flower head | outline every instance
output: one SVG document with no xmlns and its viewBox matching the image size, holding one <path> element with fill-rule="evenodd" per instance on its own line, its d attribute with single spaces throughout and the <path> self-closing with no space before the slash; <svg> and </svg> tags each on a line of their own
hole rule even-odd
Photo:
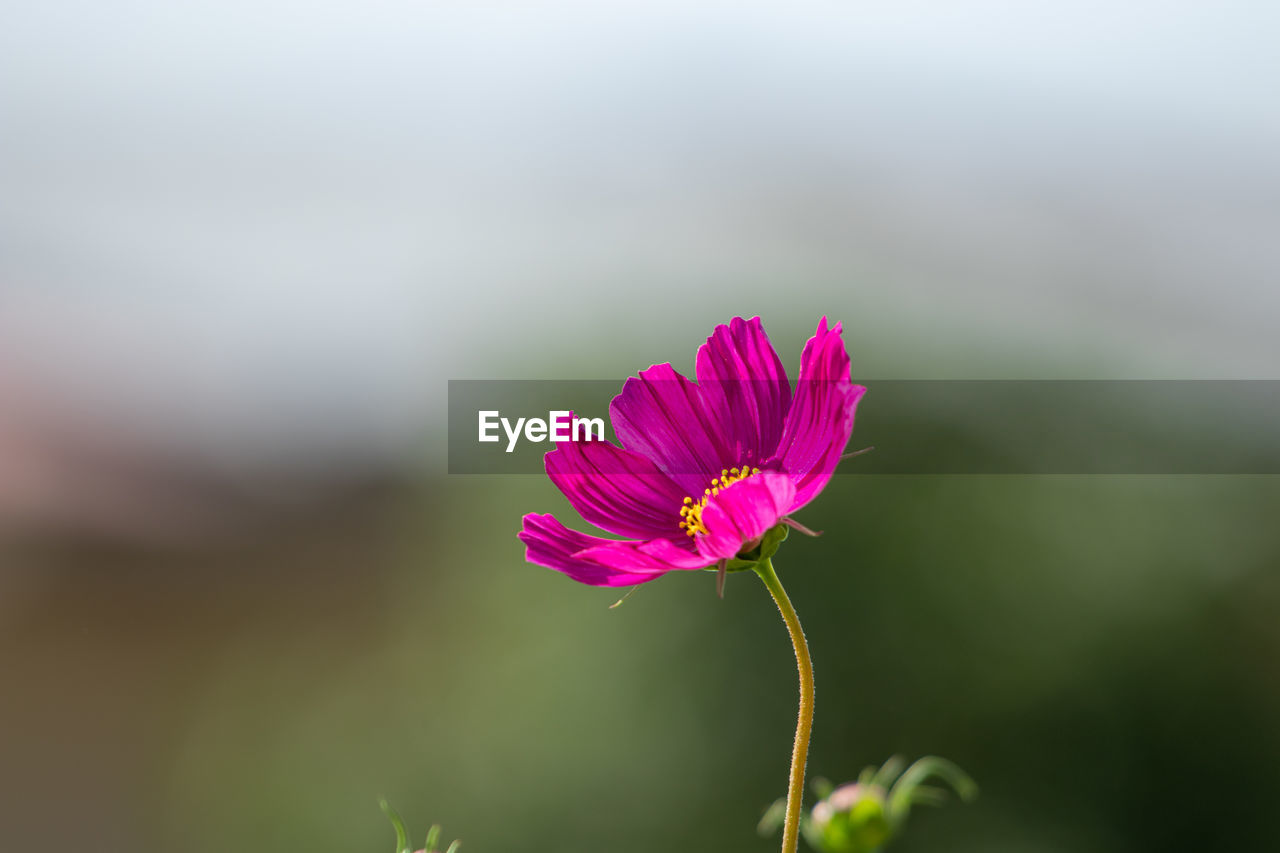
<svg viewBox="0 0 1280 853">
<path fill-rule="evenodd" d="M 681 375 L 668 363 L 653 366 L 628 379 L 610 406 L 610 417 L 621 447 L 605 441 L 578 440 L 562 443 L 545 456 L 546 473 L 588 523 L 626 539 L 607 539 L 570 530 L 549 514 L 526 514 L 519 537 L 525 543 L 527 559 L 591 585 L 620 586 L 645 583 L 673 570 L 695 570 L 723 564 L 759 547 L 766 534 L 816 497 L 828 482 L 852 433 L 856 404 L 866 389 L 850 382 L 850 364 L 838 324 L 829 328 L 825 316 L 804 348 L 795 392 L 757 317 L 718 326 L 696 354 L 696 383 Z"/>
</svg>

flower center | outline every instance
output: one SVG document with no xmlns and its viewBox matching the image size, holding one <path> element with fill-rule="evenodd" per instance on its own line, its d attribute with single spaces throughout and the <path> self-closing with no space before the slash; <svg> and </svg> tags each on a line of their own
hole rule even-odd
<svg viewBox="0 0 1280 853">
<path fill-rule="evenodd" d="M 697 501 L 690 497 L 685 497 L 679 512 L 682 520 L 678 525 L 691 537 L 708 532 L 700 516 L 710 498 L 729 486 L 760 472 L 760 469 L 752 467 L 722 469 L 721 475 L 712 479 L 710 486 Z"/>
</svg>

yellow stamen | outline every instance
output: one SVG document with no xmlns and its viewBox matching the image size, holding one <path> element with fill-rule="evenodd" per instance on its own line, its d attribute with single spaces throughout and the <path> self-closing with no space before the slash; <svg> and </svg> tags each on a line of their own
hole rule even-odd
<svg viewBox="0 0 1280 853">
<path fill-rule="evenodd" d="M 691 537 L 709 532 L 702 521 L 701 514 L 710 498 L 729 486 L 758 473 L 760 469 L 748 466 L 740 468 L 736 467 L 723 469 L 720 476 L 712 479 L 710 487 L 704 490 L 703 495 L 696 503 L 692 497 L 685 497 L 679 513 L 683 520 L 678 525 Z"/>
</svg>

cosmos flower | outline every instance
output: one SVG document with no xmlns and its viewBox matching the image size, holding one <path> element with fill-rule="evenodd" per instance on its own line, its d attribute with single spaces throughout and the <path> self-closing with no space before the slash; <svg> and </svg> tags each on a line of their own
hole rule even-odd
<svg viewBox="0 0 1280 853">
<path fill-rule="evenodd" d="M 597 439 L 562 442 L 544 458 L 547 475 L 588 523 L 626 539 L 607 539 L 568 529 L 550 514 L 527 514 L 520 534 L 528 561 L 560 571 L 583 584 L 621 587 L 650 581 L 672 570 L 696 570 L 724 564 L 757 548 L 767 532 L 784 523 L 799 526 L 789 517 L 816 497 L 831 478 L 853 430 L 856 404 L 866 390 L 850 381 L 850 362 L 841 337 L 840 323 L 829 329 L 825 316 L 804 348 L 795 392 L 757 317 L 718 325 L 696 356 L 696 383 L 677 373 L 669 362 L 653 366 L 628 379 L 610 406 L 611 423 L 621 446 Z"/>
</svg>

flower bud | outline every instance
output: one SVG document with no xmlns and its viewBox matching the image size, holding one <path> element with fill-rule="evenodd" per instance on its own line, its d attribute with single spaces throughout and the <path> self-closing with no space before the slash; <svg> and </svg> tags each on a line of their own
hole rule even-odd
<svg viewBox="0 0 1280 853">
<path fill-rule="evenodd" d="M 850 783 L 837 788 L 812 808 L 810 833 L 826 853 L 873 853 L 889 840 L 892 830 L 886 811 L 888 794 L 883 787 L 870 783 Z"/>
<path fill-rule="evenodd" d="M 824 853 L 875 853 L 903 830 L 912 805 L 940 805 L 947 800 L 948 789 L 927 782 L 938 781 L 949 787 L 966 803 L 977 796 L 977 786 L 966 773 L 950 761 L 934 756 L 923 757 L 907 768 L 901 756 L 893 756 L 879 768 L 865 767 L 856 782 L 834 788 L 825 780 L 815 780 L 814 789 L 822 799 L 812 808 L 810 815 L 802 819 L 801 828 L 811 845 Z M 761 821 L 761 832 L 767 832 L 777 824 L 784 805 L 780 800 Z"/>
</svg>

